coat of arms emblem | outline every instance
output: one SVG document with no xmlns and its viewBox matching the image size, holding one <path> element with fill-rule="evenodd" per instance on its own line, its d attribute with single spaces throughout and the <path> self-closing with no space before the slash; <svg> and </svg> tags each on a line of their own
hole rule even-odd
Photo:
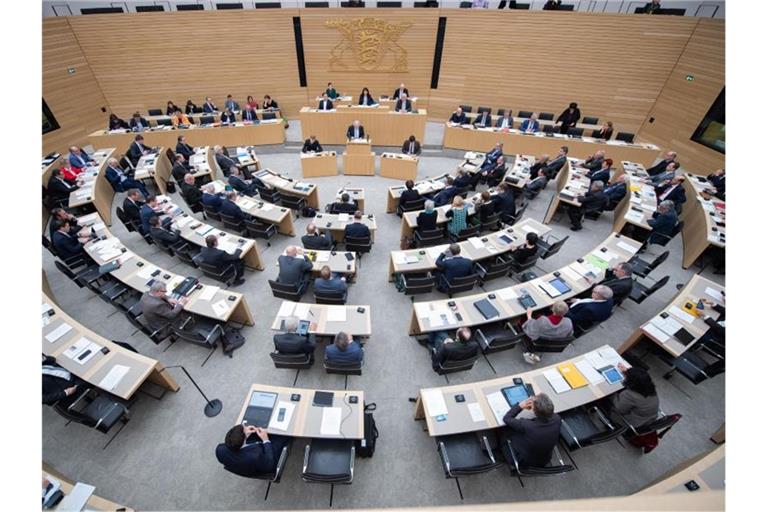
<svg viewBox="0 0 768 512">
<path fill-rule="evenodd" d="M 413 24 L 409 22 L 392 23 L 369 17 L 350 20 L 342 19 L 327 20 L 324 25 L 329 28 L 336 28 L 342 34 L 342 40 L 331 50 L 330 65 L 330 71 L 403 72 L 408 71 L 407 51 L 397 43 L 397 39 Z"/>
</svg>

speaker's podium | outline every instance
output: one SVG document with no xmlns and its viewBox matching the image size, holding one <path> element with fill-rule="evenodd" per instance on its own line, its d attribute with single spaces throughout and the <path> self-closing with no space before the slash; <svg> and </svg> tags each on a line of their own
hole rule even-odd
<svg viewBox="0 0 768 512">
<path fill-rule="evenodd" d="M 417 175 L 418 157 L 404 154 L 392 153 L 383 153 L 381 156 L 381 164 L 380 175 L 384 177 L 396 179 L 404 181 L 411 180 L 415 180 Z"/>
<path fill-rule="evenodd" d="M 324 151 L 317 153 L 301 153 L 302 174 L 304 178 L 310 177 L 331 176 L 335 176 L 338 172 L 336 151 Z"/>
<path fill-rule="evenodd" d="M 375 156 L 371 149 L 371 144 L 370 139 L 348 139 L 346 146 L 346 150 L 343 154 L 344 175 L 374 175 L 374 166 Z"/>
</svg>

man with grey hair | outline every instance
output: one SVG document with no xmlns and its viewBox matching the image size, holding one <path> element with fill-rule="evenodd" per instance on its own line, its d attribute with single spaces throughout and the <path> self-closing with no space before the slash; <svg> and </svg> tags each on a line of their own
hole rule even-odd
<svg viewBox="0 0 768 512">
<path fill-rule="evenodd" d="M 670 200 L 665 200 L 658 204 L 657 210 L 648 221 L 649 226 L 651 226 L 652 230 L 645 244 L 665 244 L 673 234 L 678 222 L 678 217 L 676 212 L 674 203 Z"/>
<path fill-rule="evenodd" d="M 605 159 L 605 151 L 601 150 L 597 150 L 592 156 L 586 158 L 581 166 L 590 170 L 595 171 L 599 170 L 602 166 L 603 162 Z"/>
<path fill-rule="evenodd" d="M 180 193 L 189 206 L 191 207 L 201 202 L 202 196 L 201 190 L 196 183 L 195 177 L 191 172 L 184 175 L 183 181 L 180 185 Z"/>
<path fill-rule="evenodd" d="M 328 344 L 325 349 L 325 358 L 327 362 L 335 364 L 348 364 L 359 363 L 364 358 L 364 352 L 361 343 L 346 332 L 340 331 L 335 337 L 333 344 Z"/>
<path fill-rule="evenodd" d="M 527 337 L 523 340 L 527 350 L 523 354 L 524 360 L 530 364 L 534 364 L 541 361 L 541 357 L 530 350 L 531 342 L 543 338 L 547 340 L 554 340 L 565 339 L 571 337 L 573 333 L 573 324 L 570 318 L 565 317 L 570 309 L 564 301 L 556 301 L 552 306 L 550 315 L 542 315 L 537 318 L 533 318 L 533 308 L 528 308 L 526 312 L 527 320 L 523 323 L 522 328 Z"/>
<path fill-rule="evenodd" d="M 170 333 L 170 326 L 179 318 L 182 313 L 184 305 L 188 302 L 188 297 L 182 297 L 178 300 L 166 296 L 167 289 L 165 282 L 155 278 L 149 290 L 143 294 L 140 300 L 140 305 L 142 314 L 146 321 L 148 326 L 154 331 L 158 331 L 160 340 L 164 338 Z"/>
<path fill-rule="evenodd" d="M 500 439 L 501 447 L 506 459 L 513 465 L 512 458 L 513 454 L 520 467 L 538 466 L 543 467 L 549 464 L 553 450 L 559 439 L 560 435 L 561 419 L 554 411 L 554 406 L 550 398 L 544 392 L 513 405 L 503 418 L 504 423 L 508 428 L 503 431 Z M 534 418 L 516 418 L 525 409 L 533 412 Z"/>
<path fill-rule="evenodd" d="M 359 120 L 354 120 L 352 125 L 349 126 L 347 132 L 347 139 L 350 140 L 365 139 L 365 131 L 363 126 L 361 125 Z"/>
<path fill-rule="evenodd" d="M 412 111 L 412 102 L 405 93 L 401 93 L 398 99 L 395 106 L 395 112 L 406 113 Z"/>
<path fill-rule="evenodd" d="M 299 325 L 299 318 L 295 316 L 291 316 L 284 319 L 281 328 L 282 332 L 273 336 L 273 340 L 275 349 L 278 353 L 286 355 L 294 354 L 308 354 L 313 362 L 316 341 L 315 334 L 309 333 L 302 335 L 297 332 Z"/>
<path fill-rule="evenodd" d="M 105 171 L 105 176 L 115 192 L 119 192 L 126 191 L 130 189 L 139 189 L 144 197 L 148 197 L 149 193 L 144 185 L 141 181 L 135 180 L 132 176 L 132 171 L 127 171 L 122 168 L 116 158 L 110 158 L 107 162 L 107 167 Z"/>
<path fill-rule="evenodd" d="M 616 306 L 620 305 L 631 293 L 633 286 L 632 274 L 633 272 L 632 267 L 629 263 L 621 262 L 606 271 L 605 277 L 602 283 L 613 291 L 613 301 Z"/>
<path fill-rule="evenodd" d="M 215 188 L 213 183 L 208 183 L 202 186 L 202 194 L 201 201 L 204 206 L 216 212 L 220 210 L 222 203 L 222 199 L 220 195 L 215 193 Z"/>
<path fill-rule="evenodd" d="M 585 212 L 590 211 L 600 211 L 607 206 L 608 199 L 604 192 L 604 183 L 601 181 L 595 181 L 591 183 L 589 191 L 585 195 L 575 198 L 580 204 L 580 206 L 568 205 L 568 213 L 571 223 L 571 231 L 578 231 L 582 229 L 582 220 Z"/>
<path fill-rule="evenodd" d="M 584 331 L 608 319 L 611 315 L 614 304 L 613 299 L 613 291 L 607 286 L 601 284 L 595 286 L 592 291 L 591 298 L 574 300 L 570 305 L 570 310 L 567 314 L 566 317 L 571 319 L 576 330 Z"/>
<path fill-rule="evenodd" d="M 436 275 L 437 286 L 439 290 L 446 292 L 451 284 L 457 279 L 471 275 L 473 272 L 473 265 L 472 261 L 461 256 L 461 246 L 457 243 L 453 243 L 448 246 L 447 250 L 441 253 L 435 261 L 435 265 L 437 270 Z"/>
<path fill-rule="evenodd" d="M 230 170 L 233 166 L 240 169 L 241 167 L 237 162 L 225 154 L 223 147 L 218 145 L 214 147 L 215 158 L 216 162 L 221 170 L 225 177 L 228 177 L 231 171 Z"/>
</svg>

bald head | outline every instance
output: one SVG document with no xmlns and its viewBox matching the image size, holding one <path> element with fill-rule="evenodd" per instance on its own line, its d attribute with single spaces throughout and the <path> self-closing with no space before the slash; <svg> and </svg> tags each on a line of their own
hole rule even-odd
<svg viewBox="0 0 768 512">
<path fill-rule="evenodd" d="M 184 175 L 184 182 L 191 185 L 194 184 L 195 180 L 194 174 L 188 173 Z"/>
<path fill-rule="evenodd" d="M 310 235 L 315 235 L 317 231 L 317 228 L 315 224 L 313 223 L 311 223 L 307 225 L 306 230 L 307 234 Z"/>
<path fill-rule="evenodd" d="M 297 247 L 295 246 L 288 246 L 286 250 L 286 254 L 289 256 L 294 257 L 297 255 Z"/>
</svg>

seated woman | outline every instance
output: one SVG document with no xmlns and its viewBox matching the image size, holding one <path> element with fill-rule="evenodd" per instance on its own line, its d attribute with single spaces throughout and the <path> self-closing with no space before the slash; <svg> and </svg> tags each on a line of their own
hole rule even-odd
<svg viewBox="0 0 768 512">
<path fill-rule="evenodd" d="M 166 111 L 166 115 L 168 116 L 172 116 L 176 110 L 180 110 L 173 102 L 169 100 L 167 103 Z"/>
<path fill-rule="evenodd" d="M 191 99 L 188 99 L 185 105 L 185 113 L 188 115 L 195 113 L 195 112 L 198 108 L 192 101 Z"/>
<path fill-rule="evenodd" d="M 450 233 L 457 236 L 461 231 L 467 228 L 467 220 L 468 216 L 467 211 L 469 207 L 461 196 L 454 196 L 452 203 L 452 208 L 446 212 L 446 216 L 449 220 L 447 228 Z"/>
<path fill-rule="evenodd" d="M 246 102 L 246 105 L 250 106 L 253 109 L 258 110 L 259 108 L 259 104 L 255 100 L 253 96 L 249 95 L 248 94 Z"/>
<path fill-rule="evenodd" d="M 618 367 L 624 376 L 624 389 L 611 397 L 606 403 L 608 408 L 621 415 L 626 422 L 636 428 L 640 427 L 658 418 L 659 401 L 654 383 L 646 370 L 636 367 L 627 368 L 619 363 Z"/>
<path fill-rule="evenodd" d="M 534 341 L 541 338 L 552 339 L 560 339 L 567 338 L 573 335 L 573 324 L 571 320 L 565 316 L 568 312 L 568 305 L 562 301 L 556 301 L 551 308 L 551 314 L 539 316 L 538 318 L 533 318 L 533 308 L 528 308 L 526 312 L 527 316 L 527 320 L 523 323 L 522 328 L 527 337 L 524 341 L 527 349 L 523 354 L 524 360 L 531 365 L 541 361 L 540 355 L 535 353 L 529 349 L 530 345 L 530 341 Z"/>
<path fill-rule="evenodd" d="M 358 104 L 367 106 L 374 105 L 376 102 L 371 95 L 367 87 L 362 89 L 361 93 L 359 96 L 359 100 Z"/>
<path fill-rule="evenodd" d="M 436 220 L 437 222 L 438 213 L 434 209 L 434 202 L 430 200 L 425 200 L 425 209 L 417 217 L 417 228 L 419 231 L 432 230 L 436 229 L 437 225 Z"/>
<path fill-rule="evenodd" d="M 117 116 L 116 114 L 112 113 L 109 117 L 109 123 L 108 128 L 109 130 L 126 129 L 130 128 L 127 122 Z"/>
<path fill-rule="evenodd" d="M 180 126 L 189 126 L 192 124 L 186 114 L 185 114 L 178 108 L 176 108 L 171 115 L 172 124 L 176 129 Z"/>
<path fill-rule="evenodd" d="M 526 233 L 526 242 L 523 244 L 513 249 L 510 254 L 518 264 L 526 261 L 536 254 L 538 251 L 538 235 L 532 232 Z"/>
<path fill-rule="evenodd" d="M 272 99 L 270 95 L 265 95 L 263 99 L 262 105 L 262 109 L 267 110 L 276 110 L 280 107 L 278 107 L 278 103 L 274 100 Z"/>
</svg>

